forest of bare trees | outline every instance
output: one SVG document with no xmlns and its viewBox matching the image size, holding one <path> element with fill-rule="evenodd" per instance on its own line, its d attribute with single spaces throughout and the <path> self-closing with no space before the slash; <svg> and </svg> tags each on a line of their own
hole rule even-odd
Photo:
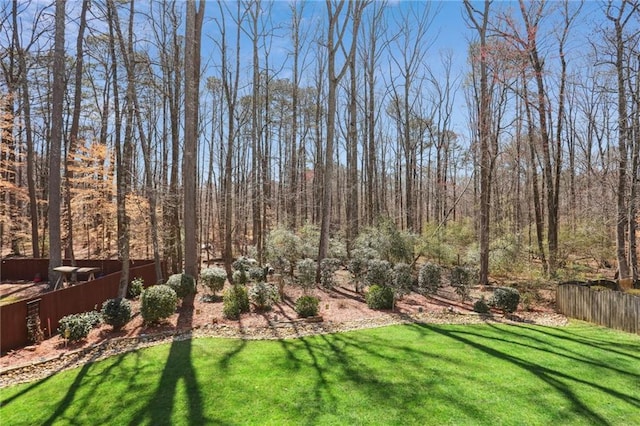
<svg viewBox="0 0 640 426">
<path fill-rule="evenodd" d="M 269 232 L 279 227 L 317 229 L 318 259 L 327 258 L 331 239 L 343 241 L 348 256 L 360 231 L 389 220 L 400 230 L 415 236 L 416 254 L 478 267 L 480 283 L 487 284 L 490 274 L 515 268 L 535 270 L 546 277 L 569 277 L 580 272 L 579 264 L 616 269 L 620 277 L 639 278 L 636 235 L 640 181 L 640 3 L 636 0 L 589 2 L 535 1 L 439 3 L 328 0 L 324 2 L 84 0 L 80 2 L 3 1 L 0 14 L 0 255 L 50 257 L 52 269 L 65 258 L 152 258 L 165 260 L 170 273 L 184 270 L 196 276 L 201 259 L 221 257 L 230 273 L 232 258 L 245 253 L 265 261 Z M 441 47 L 452 31 L 464 35 L 464 46 Z M 445 9 L 455 8 L 456 25 L 443 22 Z"/>
</svg>

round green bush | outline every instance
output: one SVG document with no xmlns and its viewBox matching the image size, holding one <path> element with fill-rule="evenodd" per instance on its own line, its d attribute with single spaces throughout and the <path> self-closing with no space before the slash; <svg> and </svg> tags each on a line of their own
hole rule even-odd
<svg viewBox="0 0 640 426">
<path fill-rule="evenodd" d="M 440 266 L 430 263 L 426 263 L 420 270 L 418 276 L 418 289 L 421 293 L 428 294 L 435 294 L 441 285 L 441 270 Z"/>
<path fill-rule="evenodd" d="M 170 276 L 167 281 L 166 285 L 172 288 L 175 292 L 178 298 L 182 299 L 191 294 L 194 294 L 196 290 L 194 277 L 184 273 L 182 274 L 175 274 Z"/>
<path fill-rule="evenodd" d="M 392 309 L 393 307 L 394 298 L 393 289 L 388 286 L 372 285 L 367 293 L 365 297 L 366 298 L 367 306 L 372 309 Z"/>
<path fill-rule="evenodd" d="M 258 282 L 266 280 L 265 270 L 262 268 L 258 266 L 253 266 L 255 267 L 250 267 L 247 273 L 248 273 L 249 280 L 254 282 Z"/>
<path fill-rule="evenodd" d="M 236 284 L 226 290 L 223 296 L 223 316 L 229 319 L 236 320 L 240 318 L 241 313 L 249 312 L 250 307 L 249 304 L 249 300 L 246 288 L 243 286 Z"/>
<path fill-rule="evenodd" d="M 474 303 L 473 308 L 474 312 L 480 313 L 482 314 L 486 314 L 490 312 L 490 309 L 484 298 L 484 296 L 480 296 L 482 297 Z"/>
<path fill-rule="evenodd" d="M 494 290 L 493 299 L 493 303 L 495 307 L 501 310 L 506 313 L 512 313 L 516 311 L 520 299 L 520 295 L 517 289 L 509 287 L 499 287 Z"/>
<path fill-rule="evenodd" d="M 277 301 L 279 295 L 277 289 L 274 285 L 265 283 L 264 282 L 260 282 L 253 285 L 250 290 L 249 295 L 250 299 L 255 305 L 258 310 L 266 310 L 270 309 L 275 301 Z"/>
<path fill-rule="evenodd" d="M 132 310 L 131 308 L 131 304 L 127 299 L 119 298 L 115 298 L 113 299 L 109 299 L 103 303 L 101 313 L 104 322 L 112 326 L 115 331 L 126 325 L 131 319 Z"/>
<path fill-rule="evenodd" d="M 414 285 L 414 280 L 413 278 L 411 266 L 407 264 L 403 263 L 397 263 L 394 267 L 392 271 L 392 285 L 394 293 L 397 297 L 401 297 L 410 292 Z"/>
<path fill-rule="evenodd" d="M 223 288 L 227 278 L 227 273 L 223 268 L 217 267 L 203 269 L 200 274 L 200 278 L 202 282 L 205 286 L 211 290 L 214 295 L 217 291 L 221 291 Z"/>
<path fill-rule="evenodd" d="M 336 258 L 326 258 L 320 261 L 321 283 L 322 287 L 326 289 L 332 289 L 335 285 L 335 273 L 338 269 L 340 265 L 340 259 Z"/>
<path fill-rule="evenodd" d="M 450 283 L 452 287 L 454 287 L 456 294 L 460 296 L 463 302 L 467 300 L 470 294 L 472 281 L 473 276 L 470 270 L 461 266 L 456 266 L 450 270 Z"/>
<path fill-rule="evenodd" d="M 315 287 L 315 281 L 317 265 L 315 261 L 309 258 L 304 258 L 306 259 L 301 260 L 296 263 L 296 283 L 306 292 L 311 289 Z"/>
<path fill-rule="evenodd" d="M 296 300 L 295 305 L 295 310 L 301 318 L 306 318 L 316 316 L 318 313 L 319 300 L 317 297 L 309 296 L 302 296 Z"/>
<path fill-rule="evenodd" d="M 373 259 L 368 262 L 367 266 L 367 270 L 365 278 L 366 283 L 370 286 L 375 285 L 380 285 L 385 286 L 391 283 L 392 279 L 391 264 L 387 261 L 383 260 Z"/>
<path fill-rule="evenodd" d="M 177 307 L 177 301 L 178 299 L 175 291 L 167 285 L 155 285 L 144 290 L 141 296 L 141 305 L 140 309 L 142 317 L 146 323 L 153 323 L 169 317 L 174 313 Z"/>
<path fill-rule="evenodd" d="M 59 322 L 58 333 L 64 338 L 70 341 L 76 341 L 81 340 L 87 337 L 92 328 L 100 323 L 101 317 L 98 312 L 93 311 L 89 312 L 68 315 L 61 318 Z"/>
<path fill-rule="evenodd" d="M 144 285 L 143 287 L 144 282 L 142 278 L 136 278 L 130 282 L 128 287 L 127 296 L 128 298 L 133 299 L 137 299 L 141 294 L 144 289 Z"/>
</svg>

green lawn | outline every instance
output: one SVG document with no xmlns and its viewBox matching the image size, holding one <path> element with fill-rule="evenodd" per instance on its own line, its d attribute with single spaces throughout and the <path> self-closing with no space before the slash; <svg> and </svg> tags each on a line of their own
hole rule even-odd
<svg viewBox="0 0 640 426">
<path fill-rule="evenodd" d="M 253 424 L 286 425 L 324 424 L 345 425 L 368 424 L 538 425 L 597 424 L 626 425 L 640 424 L 640 337 L 579 323 L 565 328 L 484 325 L 470 326 L 408 325 L 283 341 L 245 341 L 229 339 L 198 339 L 154 347 L 101 361 L 36 382 L 1 390 L 0 425 L 72 424 L 76 425 L 181 424 Z"/>
</svg>

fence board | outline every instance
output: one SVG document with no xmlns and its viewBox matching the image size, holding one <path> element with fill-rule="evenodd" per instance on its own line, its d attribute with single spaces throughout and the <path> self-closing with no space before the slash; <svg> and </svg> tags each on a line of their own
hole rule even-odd
<svg viewBox="0 0 640 426">
<path fill-rule="evenodd" d="M 18 258 L 7 258 L 0 261 L 0 281 L 25 280 L 33 280 L 37 273 L 43 281 L 48 281 L 48 259 Z M 98 276 L 103 276 L 118 272 L 122 269 L 120 260 L 88 260 L 76 260 L 77 267 L 99 267 L 101 271 Z M 130 266 L 131 268 L 148 264 L 154 262 L 151 260 L 130 260 Z M 63 260 L 61 265 L 71 265 L 71 260 Z"/>
<path fill-rule="evenodd" d="M 0 351 L 3 355 L 8 351 L 28 344 L 28 338 L 26 325 L 27 313 L 27 303 L 34 299 L 40 299 L 39 311 L 41 326 L 45 332 L 45 337 L 56 334 L 60 319 L 65 315 L 83 312 L 101 308 L 103 302 L 110 298 L 116 297 L 119 283 L 120 272 L 118 271 L 100 278 L 50 292 L 2 306 L 0 310 Z M 135 266 L 130 269 L 130 279 L 142 278 L 147 286 L 156 283 L 155 263 L 147 261 L 140 266 Z"/>
<path fill-rule="evenodd" d="M 559 312 L 569 317 L 633 333 L 640 334 L 640 297 L 616 291 L 595 291 L 586 286 L 571 284 L 558 285 L 556 296 L 556 302 Z"/>
</svg>

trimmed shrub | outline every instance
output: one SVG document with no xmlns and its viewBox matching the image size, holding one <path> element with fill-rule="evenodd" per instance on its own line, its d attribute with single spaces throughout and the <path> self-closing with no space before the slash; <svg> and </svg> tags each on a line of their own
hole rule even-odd
<svg viewBox="0 0 640 426">
<path fill-rule="evenodd" d="M 454 286 L 455 293 L 460 296 L 463 302 L 469 299 L 473 274 L 469 269 L 459 266 L 455 266 L 450 272 L 450 283 L 453 288 Z"/>
<path fill-rule="evenodd" d="M 223 314 L 225 318 L 236 320 L 240 318 L 241 313 L 249 312 L 249 300 L 246 288 L 243 286 L 236 284 L 224 291 L 223 300 Z"/>
<path fill-rule="evenodd" d="M 248 273 L 249 280 L 254 282 L 258 282 L 266 280 L 266 278 L 265 269 L 257 266 L 256 266 L 249 268 Z"/>
<path fill-rule="evenodd" d="M 506 313 L 512 313 L 516 311 L 520 299 L 520 295 L 517 289 L 506 287 L 499 287 L 494 290 L 493 299 L 494 306 L 499 309 Z"/>
<path fill-rule="evenodd" d="M 271 230 L 266 239 L 266 259 L 280 274 L 292 275 L 294 266 L 299 259 L 303 257 L 301 248 L 303 243 L 301 238 L 291 231 L 282 227 Z"/>
<path fill-rule="evenodd" d="M 118 330 L 130 321 L 132 313 L 131 304 L 127 299 L 119 298 L 112 299 L 109 299 L 103 303 L 101 312 L 104 323 L 111 325 L 114 330 Z"/>
<path fill-rule="evenodd" d="M 315 297 L 311 296 L 302 296 L 296 300 L 295 305 L 295 310 L 301 318 L 305 318 L 315 316 L 318 314 L 319 299 Z"/>
<path fill-rule="evenodd" d="M 435 294 L 441 285 L 441 268 L 437 265 L 430 263 L 426 263 L 420 270 L 418 276 L 418 291 L 424 294 Z"/>
<path fill-rule="evenodd" d="M 277 301 L 279 296 L 277 288 L 274 285 L 263 282 L 259 282 L 252 286 L 249 292 L 250 299 L 254 304 L 258 310 L 267 310 L 271 308 L 273 304 Z"/>
<path fill-rule="evenodd" d="M 187 274 L 181 273 L 183 274 L 175 274 L 170 276 L 165 284 L 170 287 L 174 290 L 176 294 L 179 299 L 183 299 L 187 296 L 195 293 L 196 291 L 195 281 L 193 277 Z"/>
<path fill-rule="evenodd" d="M 143 279 L 138 277 L 138 278 L 133 279 L 129 284 L 127 292 L 127 297 L 131 299 L 137 299 L 141 294 L 144 289 L 143 283 L 144 285 L 144 283 Z"/>
<path fill-rule="evenodd" d="M 356 293 L 359 293 L 363 284 L 366 275 L 368 262 L 373 259 L 378 255 L 375 250 L 367 248 L 360 249 L 356 249 L 351 252 L 352 257 L 347 264 L 347 268 L 354 278 L 355 284 L 355 289 Z"/>
<path fill-rule="evenodd" d="M 320 230 L 318 226 L 311 223 L 307 222 L 297 230 L 297 235 L 299 236 L 301 243 L 299 247 L 300 253 L 299 259 L 310 258 L 315 258 L 319 252 Z"/>
<path fill-rule="evenodd" d="M 490 308 L 485 300 L 484 296 L 480 296 L 482 297 L 474 303 L 473 308 L 474 312 L 480 313 L 482 314 L 486 314 L 490 312 Z"/>
<path fill-rule="evenodd" d="M 232 263 L 233 270 L 247 272 L 253 267 L 257 266 L 257 261 L 254 259 L 249 258 L 242 256 Z"/>
<path fill-rule="evenodd" d="M 221 291 L 223 288 L 227 278 L 226 272 L 223 268 L 217 267 L 203 269 L 200 274 L 200 278 L 203 284 L 215 295 L 217 291 Z"/>
<path fill-rule="evenodd" d="M 391 271 L 391 266 L 388 261 L 382 260 L 373 259 L 368 262 L 366 275 L 365 277 L 365 281 L 369 286 L 376 285 L 381 285 L 385 286 L 390 284 L 392 280 Z"/>
<path fill-rule="evenodd" d="M 234 270 L 232 276 L 234 286 L 235 285 L 244 285 L 248 283 L 248 277 L 249 279 L 247 272 L 243 270 Z"/>
<path fill-rule="evenodd" d="M 309 258 L 307 258 L 297 262 L 296 267 L 296 281 L 299 286 L 302 287 L 305 293 L 309 290 L 315 287 L 315 280 L 317 265 L 315 261 Z"/>
<path fill-rule="evenodd" d="M 173 314 L 177 307 L 177 301 L 178 299 L 175 290 L 167 285 L 154 285 L 144 290 L 141 296 L 141 302 L 140 311 L 145 323 L 154 323 L 167 318 Z"/>
<path fill-rule="evenodd" d="M 372 285 L 366 295 L 366 302 L 368 307 L 372 309 L 392 309 L 393 307 L 394 297 L 393 290 L 391 287 L 384 285 Z"/>
<path fill-rule="evenodd" d="M 395 296 L 399 298 L 406 294 L 410 292 L 413 286 L 413 277 L 411 267 L 407 264 L 403 263 L 399 263 L 394 266 L 392 273 L 392 285 Z"/>
<path fill-rule="evenodd" d="M 59 322 L 58 333 L 67 340 L 72 341 L 77 341 L 86 338 L 93 327 L 99 324 L 101 319 L 99 313 L 94 311 L 68 315 L 61 318 Z"/>
<path fill-rule="evenodd" d="M 338 269 L 340 265 L 340 260 L 336 258 L 326 258 L 320 261 L 321 284 L 324 289 L 332 289 L 335 285 L 335 273 Z"/>
</svg>

